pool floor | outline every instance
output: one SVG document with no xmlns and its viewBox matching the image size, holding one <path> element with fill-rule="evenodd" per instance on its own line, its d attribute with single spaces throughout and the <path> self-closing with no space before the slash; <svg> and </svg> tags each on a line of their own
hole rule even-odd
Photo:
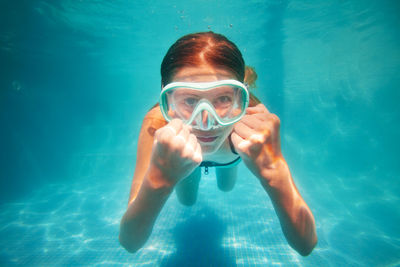
<svg viewBox="0 0 400 267">
<path fill-rule="evenodd" d="M 2 266 L 22 265 L 27 266 L 89 265 L 96 266 L 263 266 L 285 265 L 296 266 L 336 266 L 341 263 L 347 266 L 359 266 L 355 260 L 329 247 L 325 239 L 324 230 L 318 226 L 319 238 L 318 245 L 309 257 L 302 257 L 289 247 L 281 231 L 279 223 L 268 197 L 256 179 L 240 164 L 237 184 L 231 192 L 226 193 L 218 190 L 216 183 L 214 170 L 202 177 L 197 203 L 192 208 L 181 205 L 174 194 L 169 198 L 157 220 L 151 236 L 143 248 L 134 254 L 129 254 L 118 243 L 119 222 L 126 208 L 130 178 L 118 181 L 107 179 L 87 179 L 71 184 L 49 184 L 34 192 L 23 201 L 6 204 L 1 207 L 0 225 L 1 247 L 0 262 Z"/>
</svg>

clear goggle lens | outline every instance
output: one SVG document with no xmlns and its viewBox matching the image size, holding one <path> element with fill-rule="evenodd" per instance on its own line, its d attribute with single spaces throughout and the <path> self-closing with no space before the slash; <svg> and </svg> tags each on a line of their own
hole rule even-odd
<svg viewBox="0 0 400 267">
<path fill-rule="evenodd" d="M 216 82 L 204 83 L 187 83 L 179 82 L 168 84 L 161 93 L 160 100 L 160 108 L 166 120 L 169 121 L 175 118 L 181 119 L 185 123 L 197 128 L 204 130 L 208 130 L 214 127 L 224 126 L 232 124 L 238 121 L 243 116 L 248 105 L 248 92 L 246 86 L 235 80 L 225 80 Z"/>
</svg>

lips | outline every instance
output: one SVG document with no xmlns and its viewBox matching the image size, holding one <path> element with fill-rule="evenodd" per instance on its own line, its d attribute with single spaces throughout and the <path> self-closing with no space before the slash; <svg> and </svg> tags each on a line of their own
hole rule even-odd
<svg viewBox="0 0 400 267">
<path fill-rule="evenodd" d="M 217 139 L 217 136 L 213 136 L 209 137 L 197 137 L 198 140 L 205 143 L 209 143 L 212 142 Z"/>
</svg>

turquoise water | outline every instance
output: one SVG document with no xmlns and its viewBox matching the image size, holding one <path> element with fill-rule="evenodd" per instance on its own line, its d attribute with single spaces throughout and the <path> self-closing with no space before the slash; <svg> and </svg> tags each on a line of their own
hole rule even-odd
<svg viewBox="0 0 400 267">
<path fill-rule="evenodd" d="M 0 248 L 0 266 L 72 266 L 76 265 L 111 266 L 385 266 L 400 266 L 399 133 L 400 114 L 397 102 L 400 98 L 400 8 L 396 1 L 264 1 L 178 1 L 28 1 L 0 1 Z M 167 202 L 146 245 L 137 254 L 128 254 L 118 243 L 119 221 L 126 208 L 136 155 L 137 140 L 142 118 L 156 101 L 160 88 L 160 63 L 169 46 L 179 37 L 188 33 L 209 30 L 222 33 L 235 42 L 243 53 L 247 64 L 255 67 L 259 76 L 256 93 L 271 111 L 281 117 L 283 152 L 298 188 L 315 216 L 319 243 L 310 256 L 301 257 L 287 245 L 268 197 L 256 180 L 241 162 L 236 188 L 227 194 L 217 190 L 214 170 L 202 177 L 197 204 L 192 207 L 181 206 L 173 194 Z"/>
</svg>

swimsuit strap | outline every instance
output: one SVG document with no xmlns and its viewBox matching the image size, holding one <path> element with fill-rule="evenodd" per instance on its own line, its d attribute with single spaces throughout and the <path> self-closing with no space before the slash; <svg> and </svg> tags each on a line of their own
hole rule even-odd
<svg viewBox="0 0 400 267">
<path fill-rule="evenodd" d="M 200 167 L 219 167 L 228 166 L 235 163 L 241 159 L 239 155 L 236 159 L 228 163 L 223 163 L 223 164 L 210 161 L 202 161 L 200 165 Z M 229 142 L 229 143 L 232 153 L 238 155 L 231 140 L 231 136 L 230 134 L 228 138 Z"/>
<path fill-rule="evenodd" d="M 200 166 L 198 167 L 205 167 L 204 173 L 207 175 L 209 173 L 208 168 L 211 167 L 228 167 L 237 165 L 241 160 L 241 158 L 239 155 L 235 160 L 231 161 L 232 162 L 222 164 L 210 161 L 205 161 L 201 162 Z"/>
<path fill-rule="evenodd" d="M 224 167 L 229 166 L 233 164 L 238 162 L 238 161 L 242 158 L 238 157 L 237 158 L 230 162 L 221 164 L 222 163 L 218 163 L 211 161 L 202 161 L 199 167 Z"/>
</svg>

